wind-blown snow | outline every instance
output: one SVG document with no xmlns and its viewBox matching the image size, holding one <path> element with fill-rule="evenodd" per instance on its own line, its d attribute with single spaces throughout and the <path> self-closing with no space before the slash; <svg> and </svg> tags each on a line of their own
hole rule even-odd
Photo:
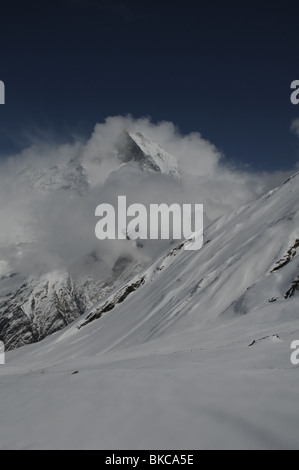
<svg viewBox="0 0 299 470">
<path fill-rule="evenodd" d="M 297 248 L 299 212 L 299 175 L 281 187 L 235 213 L 206 228 L 204 248 L 198 252 L 186 252 L 181 245 L 165 253 L 151 265 L 89 310 L 71 326 L 38 344 L 25 347 L 7 354 L 7 365 L 0 368 L 0 447 L 4 449 L 216 449 L 298 449 L 298 369 L 290 363 L 290 343 L 299 337 L 299 296 L 295 289 L 291 297 L 286 298 L 286 294 L 299 273 Z M 287 264 L 281 263 L 289 254 L 291 258 Z"/>
</svg>

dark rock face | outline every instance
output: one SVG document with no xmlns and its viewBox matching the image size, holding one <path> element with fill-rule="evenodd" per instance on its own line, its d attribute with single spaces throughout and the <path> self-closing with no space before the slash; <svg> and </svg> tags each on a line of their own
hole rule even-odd
<svg viewBox="0 0 299 470">
<path fill-rule="evenodd" d="M 16 284 L 11 286 L 0 300 L 0 338 L 4 343 L 7 351 L 21 346 L 42 340 L 48 335 L 60 330 L 76 319 L 83 313 L 77 300 L 76 292 L 73 287 L 70 278 L 64 278 L 55 280 L 45 279 L 38 281 L 31 279 L 26 280 L 20 285 Z"/>
<path fill-rule="evenodd" d="M 290 288 L 286 293 L 285 295 L 285 299 L 287 299 L 293 297 L 299 289 L 299 274 L 296 279 L 292 282 L 292 284 Z"/>
<path fill-rule="evenodd" d="M 282 259 L 280 259 L 277 263 L 276 261 L 276 265 L 271 272 L 275 272 L 278 271 L 289 264 L 296 255 L 297 254 L 297 250 L 299 247 L 299 239 L 296 239 L 296 240 L 292 246 L 289 249 Z"/>
<path fill-rule="evenodd" d="M 114 309 L 118 305 L 125 301 L 127 297 L 141 287 L 145 282 L 145 275 L 142 278 L 135 282 L 130 283 L 114 295 L 113 299 L 108 301 L 103 305 L 98 307 L 88 315 L 86 319 L 82 324 L 78 326 L 78 330 L 85 326 L 97 319 L 100 319 L 104 313 L 106 313 Z"/>
<path fill-rule="evenodd" d="M 18 275 L 8 275 L 0 277 L 0 340 L 4 342 L 6 350 L 12 350 L 28 344 L 40 341 L 50 335 L 64 328 L 77 319 L 92 306 L 129 279 L 132 275 L 138 272 L 141 267 L 136 261 L 130 258 L 120 257 L 116 263 L 109 278 L 95 280 L 82 272 L 82 276 L 75 279 L 67 272 L 56 272 L 47 274 L 36 279 L 31 277 L 26 279 Z"/>
</svg>

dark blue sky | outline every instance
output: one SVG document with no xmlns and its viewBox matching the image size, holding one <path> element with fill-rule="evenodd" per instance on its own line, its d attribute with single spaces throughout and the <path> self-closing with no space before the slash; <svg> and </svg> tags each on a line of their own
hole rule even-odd
<svg viewBox="0 0 299 470">
<path fill-rule="evenodd" d="M 154 121 L 171 120 L 185 133 L 197 131 L 217 145 L 229 158 L 257 169 L 289 169 L 299 160 L 299 140 L 289 131 L 291 121 L 299 116 L 299 106 L 293 106 L 290 101 L 290 83 L 299 79 L 299 4 L 287 2 L 276 4 L 245 2 L 232 3 L 215 1 L 203 2 L 176 1 L 170 2 L 111 0 L 3 1 L 0 5 L 0 78 L 6 84 L 6 106 L 0 106 L 0 153 L 4 155 L 21 148 L 28 143 L 26 136 L 33 133 L 51 136 L 56 139 L 65 140 L 74 132 L 88 137 L 95 123 L 110 115 L 131 113 L 135 117 L 150 115 Z"/>
</svg>

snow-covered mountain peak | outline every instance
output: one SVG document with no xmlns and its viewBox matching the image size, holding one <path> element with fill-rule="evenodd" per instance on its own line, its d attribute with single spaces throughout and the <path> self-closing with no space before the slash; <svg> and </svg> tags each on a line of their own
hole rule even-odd
<svg viewBox="0 0 299 470">
<path fill-rule="evenodd" d="M 138 162 L 143 171 L 158 172 L 163 174 L 172 176 L 178 179 L 180 178 L 177 159 L 166 151 L 157 143 L 153 141 L 140 132 L 135 133 L 127 131 L 120 137 L 118 149 L 120 159 L 125 163 L 133 161 Z"/>
</svg>

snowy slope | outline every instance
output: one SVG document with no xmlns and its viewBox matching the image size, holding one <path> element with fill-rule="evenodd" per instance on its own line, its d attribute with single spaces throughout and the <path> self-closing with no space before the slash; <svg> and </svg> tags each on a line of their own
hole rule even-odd
<svg viewBox="0 0 299 470">
<path fill-rule="evenodd" d="M 299 202 L 299 175 L 250 205 L 206 228 L 204 248 L 198 252 L 184 251 L 182 244 L 164 254 L 149 267 L 95 305 L 72 325 L 38 344 L 28 346 L 7 354 L 7 365 L 0 368 L 0 409 L 1 417 L 0 438 L 1 448 L 46 449 L 127 449 L 131 448 L 182 449 L 299 449 L 297 433 L 299 414 L 297 401 L 299 381 L 297 368 L 290 363 L 290 343 L 299 337 L 299 295 L 296 282 L 299 273 L 298 234 Z"/>
</svg>

